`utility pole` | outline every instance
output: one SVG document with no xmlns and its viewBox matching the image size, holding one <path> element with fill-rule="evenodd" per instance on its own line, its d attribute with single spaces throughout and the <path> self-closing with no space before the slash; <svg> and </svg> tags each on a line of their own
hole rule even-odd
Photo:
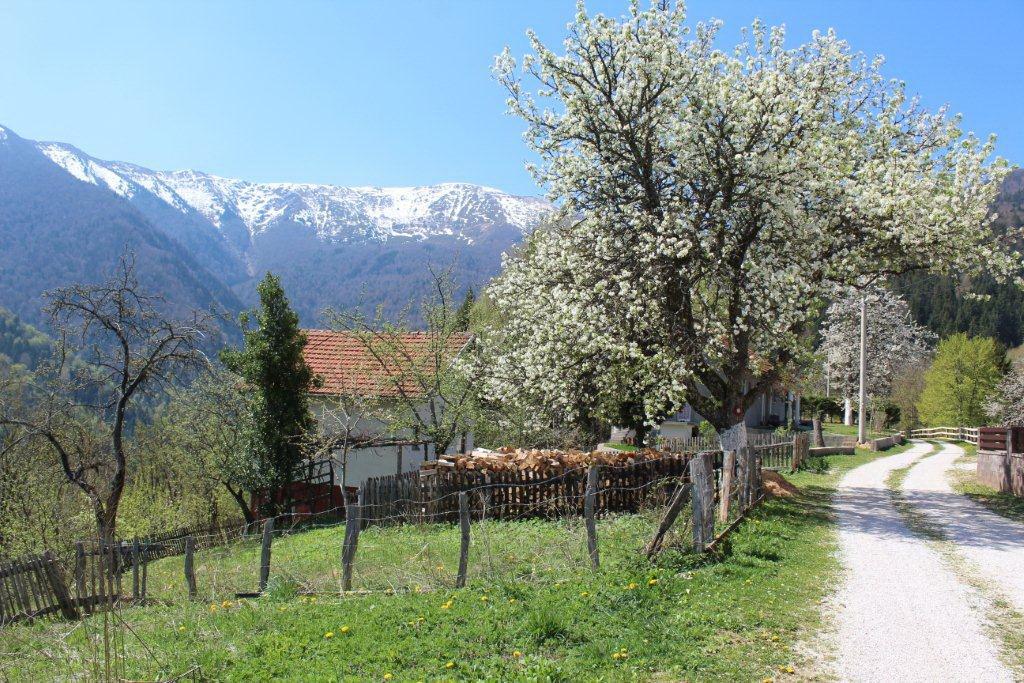
<svg viewBox="0 0 1024 683">
<path fill-rule="evenodd" d="M 860 351 L 859 396 L 858 425 L 858 443 L 865 443 L 867 439 L 866 420 L 866 374 L 867 364 L 866 353 L 867 331 L 867 313 L 866 294 L 862 292 L 861 305 Z"/>
</svg>

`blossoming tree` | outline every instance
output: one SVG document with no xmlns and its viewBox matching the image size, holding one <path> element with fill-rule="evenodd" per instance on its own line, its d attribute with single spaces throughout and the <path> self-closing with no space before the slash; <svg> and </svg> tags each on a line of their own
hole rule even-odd
<svg viewBox="0 0 1024 683">
<path fill-rule="evenodd" d="M 906 302 L 898 295 L 883 287 L 873 287 L 862 293 L 854 289 L 849 290 L 835 300 L 828 308 L 822 331 L 821 353 L 824 357 L 827 376 L 838 394 L 843 397 L 847 424 L 849 424 L 852 400 L 859 388 L 861 301 L 863 295 L 867 305 L 866 353 L 867 359 L 866 390 L 869 397 L 877 397 L 888 394 L 893 381 L 903 369 L 924 359 L 937 339 L 935 334 L 916 323 Z"/>
<path fill-rule="evenodd" d="M 882 78 L 879 60 L 869 61 L 831 33 L 817 33 L 804 45 L 786 49 L 783 30 L 754 23 L 744 42 L 728 53 L 714 47 L 718 24 L 686 25 L 683 6 L 661 1 L 643 11 L 635 2 L 624 19 L 588 15 L 582 3 L 559 55 L 531 34 L 532 51 L 519 66 L 507 50 L 495 60 L 495 77 L 508 89 L 510 110 L 527 122 L 526 138 L 540 159 L 531 171 L 561 209 L 560 220 L 536 234 L 520 252 L 508 258 L 490 292 L 506 324 L 498 337 L 504 364 L 527 384 L 493 382 L 494 395 L 529 393 L 549 407 L 566 411 L 599 411 L 608 418 L 628 411 L 632 427 L 652 424 L 687 401 L 720 430 L 738 422 L 758 394 L 773 383 L 800 352 L 814 306 L 841 286 L 919 269 L 949 272 L 987 269 L 1002 278 L 1014 275 L 1019 263 L 1007 246 L 1016 235 L 994 235 L 988 208 L 1008 168 L 1004 161 L 990 159 L 994 147 L 960 131 L 959 118 L 924 110 L 898 83 Z"/>
</svg>

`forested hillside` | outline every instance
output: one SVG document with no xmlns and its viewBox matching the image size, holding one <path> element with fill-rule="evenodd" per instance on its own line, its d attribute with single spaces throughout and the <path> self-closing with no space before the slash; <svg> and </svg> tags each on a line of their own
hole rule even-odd
<svg viewBox="0 0 1024 683">
<path fill-rule="evenodd" d="M 896 288 L 907 300 L 916 319 L 943 337 L 957 332 L 994 337 L 1008 347 L 1015 347 L 1024 343 L 1024 292 L 1012 285 L 997 283 L 987 276 L 959 281 L 952 278 L 923 274 L 913 274 L 898 279 Z M 997 224 L 1003 227 L 1024 224 L 1024 170 L 1017 169 L 1009 176 L 994 208 L 998 214 Z M 984 301 L 971 297 L 968 293 L 986 295 Z"/>
<path fill-rule="evenodd" d="M 51 351 L 51 339 L 34 327 L 22 322 L 14 313 L 0 307 L 0 360 L 23 365 L 32 368 L 48 357 Z"/>
</svg>

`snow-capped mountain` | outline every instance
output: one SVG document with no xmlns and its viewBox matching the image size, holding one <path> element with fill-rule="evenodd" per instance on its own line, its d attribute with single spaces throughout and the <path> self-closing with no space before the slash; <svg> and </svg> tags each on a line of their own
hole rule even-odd
<svg viewBox="0 0 1024 683">
<path fill-rule="evenodd" d="M 160 172 L 127 163 L 98 160 L 64 143 L 38 143 L 39 150 L 78 179 L 103 186 L 130 200 L 144 190 L 185 214 L 194 209 L 218 228 L 237 217 L 243 221 L 251 240 L 285 222 L 313 229 L 318 238 L 329 242 L 384 241 L 394 238 L 425 239 L 438 236 L 450 236 L 471 243 L 495 226 L 515 226 L 523 235 L 533 230 L 552 207 L 542 199 L 509 195 L 493 188 L 461 183 L 450 183 L 420 187 L 352 187 L 291 183 L 258 183 L 221 177 L 191 170 Z"/>
<path fill-rule="evenodd" d="M 25 141 L 0 126 L 0 141 L 9 134 L 69 177 L 110 193 L 112 199 L 128 205 L 167 237 L 181 245 L 196 263 L 231 290 L 245 303 L 253 303 L 253 282 L 269 270 L 281 276 L 287 292 L 306 324 L 316 324 L 323 308 L 372 307 L 382 303 L 391 314 L 422 297 L 430 269 L 454 264 L 459 286 L 479 288 L 499 270 L 501 254 L 538 226 L 552 210 L 550 203 L 538 198 L 511 195 L 489 187 L 460 183 L 415 187 L 353 187 L 292 183 L 259 183 L 216 176 L 192 170 L 156 171 L 128 162 L 100 160 L 67 143 Z M 74 213 L 74 205 L 61 208 Z"/>
</svg>

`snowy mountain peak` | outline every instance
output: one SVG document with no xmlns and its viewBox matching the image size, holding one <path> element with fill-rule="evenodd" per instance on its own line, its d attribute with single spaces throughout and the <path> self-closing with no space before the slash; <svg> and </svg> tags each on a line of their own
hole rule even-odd
<svg viewBox="0 0 1024 683">
<path fill-rule="evenodd" d="M 129 200 L 145 192 L 183 213 L 197 212 L 218 229 L 242 221 L 251 241 L 268 231 L 289 230 L 311 231 L 320 240 L 329 242 L 378 241 L 448 237 L 471 243 L 495 229 L 511 228 L 525 235 L 536 227 L 553 208 L 543 199 L 510 195 L 493 188 L 463 183 L 449 183 L 417 187 L 349 187 L 302 183 L 256 183 L 188 170 L 161 172 L 130 164 L 96 159 L 67 144 L 43 142 L 36 144 L 42 153 L 79 180 L 106 187 Z"/>
</svg>

